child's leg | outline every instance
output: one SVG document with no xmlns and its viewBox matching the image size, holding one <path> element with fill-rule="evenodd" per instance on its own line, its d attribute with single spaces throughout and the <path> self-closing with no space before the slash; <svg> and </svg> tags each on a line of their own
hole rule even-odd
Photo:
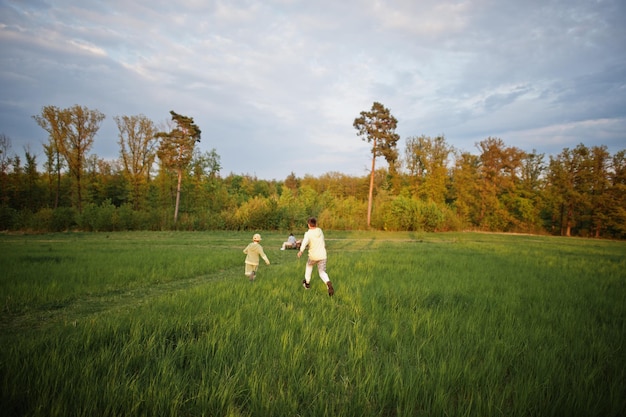
<svg viewBox="0 0 626 417">
<path fill-rule="evenodd" d="M 251 280 L 253 280 L 258 266 L 252 264 L 246 263 L 245 266 L 245 275 Z"/>
<path fill-rule="evenodd" d="M 318 272 L 321 279 L 323 280 L 327 287 L 329 296 L 333 296 L 334 294 L 334 289 L 328 275 L 325 270 L 326 268 L 326 260 L 325 260 L 318 262 Z"/>
<path fill-rule="evenodd" d="M 323 260 L 318 262 L 318 271 L 320 278 L 324 281 L 322 282 L 327 283 L 331 280 L 326 272 L 326 260 Z"/>
<path fill-rule="evenodd" d="M 313 269 L 313 264 L 308 261 L 307 262 L 305 270 L 305 279 L 306 283 L 310 283 L 311 278 Z"/>
</svg>

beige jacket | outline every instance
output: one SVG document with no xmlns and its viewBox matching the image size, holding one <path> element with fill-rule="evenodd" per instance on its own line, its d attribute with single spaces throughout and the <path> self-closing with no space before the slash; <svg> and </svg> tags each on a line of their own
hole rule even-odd
<svg viewBox="0 0 626 417">
<path fill-rule="evenodd" d="M 262 246 L 257 242 L 252 242 L 242 251 L 247 255 L 244 263 L 255 265 L 259 265 L 259 257 L 261 257 L 267 265 L 269 262 L 268 258 L 265 254 Z"/>
</svg>

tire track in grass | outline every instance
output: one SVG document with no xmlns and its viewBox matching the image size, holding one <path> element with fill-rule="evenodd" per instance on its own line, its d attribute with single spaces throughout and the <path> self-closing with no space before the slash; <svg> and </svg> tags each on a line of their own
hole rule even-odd
<svg viewBox="0 0 626 417">
<path fill-rule="evenodd" d="M 4 336 L 27 331 L 39 331 L 55 324 L 76 325 L 79 321 L 96 314 L 144 305 L 146 301 L 152 300 L 162 295 L 232 278 L 238 275 L 242 268 L 238 265 L 213 273 L 200 275 L 193 277 L 180 279 L 163 283 L 158 283 L 127 289 L 114 290 L 98 294 L 86 294 L 70 300 L 44 304 L 18 313 L 12 313 L 5 308 L 0 316 L 0 333 Z"/>
</svg>

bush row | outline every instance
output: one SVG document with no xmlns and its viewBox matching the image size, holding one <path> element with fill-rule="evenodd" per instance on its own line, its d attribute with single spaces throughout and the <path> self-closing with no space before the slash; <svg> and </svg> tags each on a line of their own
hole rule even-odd
<svg viewBox="0 0 626 417">
<path fill-rule="evenodd" d="M 88 204 L 80 211 L 70 207 L 44 208 L 36 212 L 15 209 L 0 205 L 0 230 L 43 232 L 56 232 L 73 230 L 88 231 L 178 230 L 294 230 L 305 227 L 306 219 L 312 215 L 317 216 L 323 228 L 337 230 L 367 230 L 367 203 L 351 197 L 316 201 L 312 204 L 301 204 L 295 201 L 285 201 L 278 199 L 255 197 L 238 207 L 215 212 L 204 210 L 181 212 L 177 222 L 173 222 L 173 211 L 161 209 L 135 210 L 127 203 L 117 207 L 108 200 L 100 205 Z M 372 214 L 371 226 L 376 229 L 394 231 L 434 231 L 457 230 L 463 226 L 453 212 L 446 207 L 442 209 L 435 204 L 404 197 L 398 197 L 381 202 Z"/>
</svg>

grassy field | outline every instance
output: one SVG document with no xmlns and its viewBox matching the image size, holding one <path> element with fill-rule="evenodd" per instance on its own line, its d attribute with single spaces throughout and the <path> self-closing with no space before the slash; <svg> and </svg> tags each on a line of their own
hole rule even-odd
<svg viewBox="0 0 626 417">
<path fill-rule="evenodd" d="M 305 263 L 294 251 L 278 251 L 286 234 L 263 233 L 263 244 L 272 264 L 260 266 L 255 283 L 244 278 L 243 250 L 253 233 L 149 233 L 0 235 L 0 288 L 1 292 L 0 341 L 1 414 L 8 416 L 560 416 L 620 416 L 626 414 L 626 242 L 474 233 L 434 234 L 325 231 L 329 253 L 328 271 L 337 293 L 330 298 L 315 271 L 309 292 L 301 287 Z"/>
</svg>

